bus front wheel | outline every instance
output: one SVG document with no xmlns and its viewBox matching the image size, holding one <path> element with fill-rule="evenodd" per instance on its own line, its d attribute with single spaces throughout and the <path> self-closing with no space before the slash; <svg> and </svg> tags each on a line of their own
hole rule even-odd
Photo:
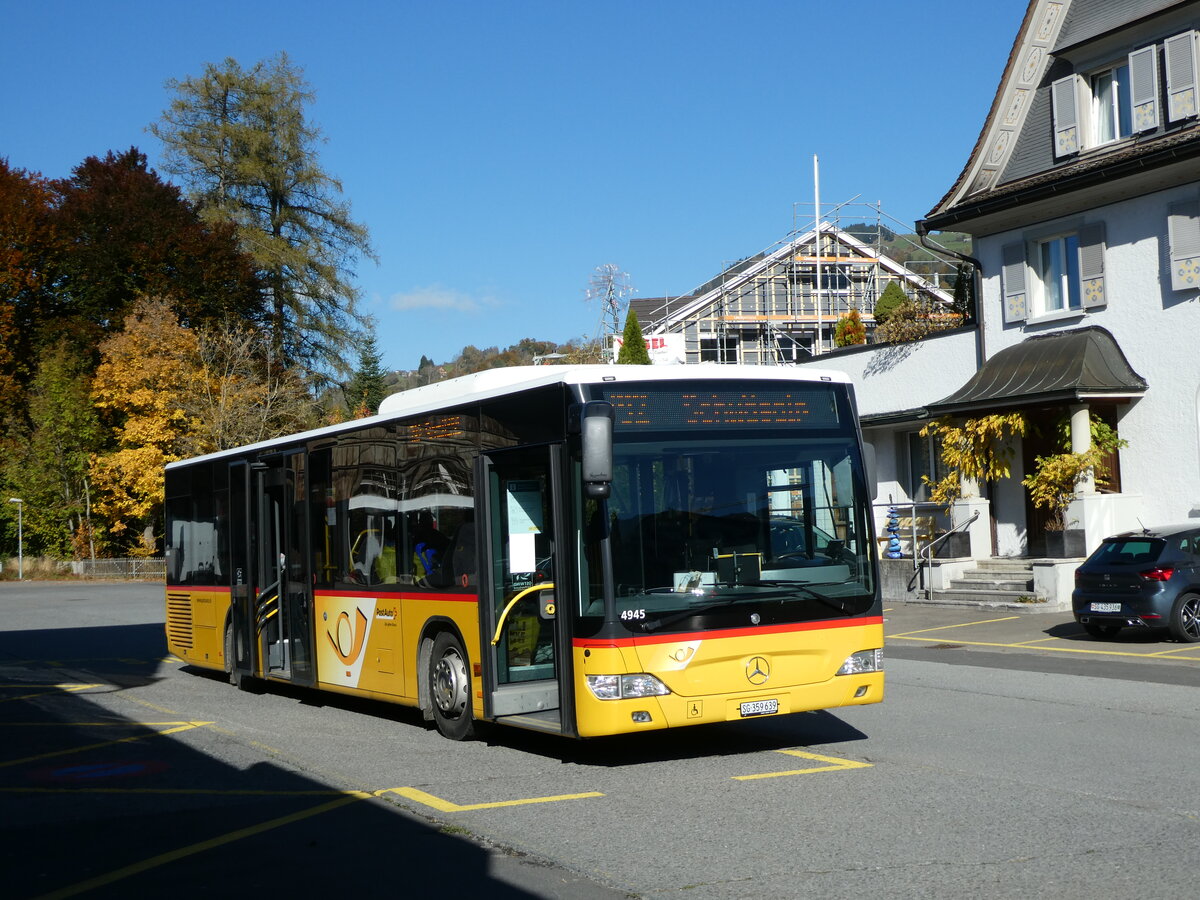
<svg viewBox="0 0 1200 900">
<path fill-rule="evenodd" d="M 463 740 L 474 735 L 470 697 L 470 681 L 467 656 L 458 638 L 450 632 L 441 632 L 435 638 L 430 659 L 428 675 L 435 723 L 441 735 L 453 740 Z"/>
</svg>

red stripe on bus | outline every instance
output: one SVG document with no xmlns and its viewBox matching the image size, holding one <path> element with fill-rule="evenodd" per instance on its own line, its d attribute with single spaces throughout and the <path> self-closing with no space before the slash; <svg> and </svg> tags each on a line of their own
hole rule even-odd
<svg viewBox="0 0 1200 900">
<path fill-rule="evenodd" d="M 577 648 L 609 648 L 667 643 L 675 643 L 698 640 L 752 636 L 845 628 L 883 624 L 882 616 L 842 619 L 797 623 L 775 626 L 762 626 L 694 632 L 684 632 L 660 635 L 642 635 L 605 639 L 574 639 L 571 644 Z"/>
<path fill-rule="evenodd" d="M 399 591 L 357 591 L 320 590 L 314 592 L 314 597 L 342 597 L 365 598 L 392 597 L 398 596 L 402 599 L 418 600 L 420 599 L 445 602 L 465 602 L 476 603 L 478 598 L 473 594 L 465 594 L 433 592 L 416 594 Z M 228 594 L 232 591 L 229 587 L 213 586 L 185 586 L 168 584 L 165 589 L 170 592 L 205 593 L 217 593 Z"/>
<path fill-rule="evenodd" d="M 353 591 L 329 590 L 314 591 L 314 598 L 335 598 L 342 597 L 371 599 L 385 597 L 389 598 L 398 597 L 403 600 L 424 600 L 444 602 L 458 602 L 477 603 L 478 599 L 475 594 L 427 593 L 415 593 L 400 591 Z"/>
</svg>

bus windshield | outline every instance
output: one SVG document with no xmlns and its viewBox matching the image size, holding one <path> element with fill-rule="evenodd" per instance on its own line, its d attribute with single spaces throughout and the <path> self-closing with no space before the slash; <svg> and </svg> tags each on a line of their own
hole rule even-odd
<svg viewBox="0 0 1200 900">
<path fill-rule="evenodd" d="M 870 610 L 874 600 L 867 505 L 864 501 L 858 448 L 851 435 L 825 435 L 811 438 L 727 437 L 700 438 L 692 432 L 686 440 L 623 440 L 614 447 L 614 479 L 608 512 L 617 618 L 633 633 L 696 631 L 797 622 L 857 615 Z"/>
</svg>

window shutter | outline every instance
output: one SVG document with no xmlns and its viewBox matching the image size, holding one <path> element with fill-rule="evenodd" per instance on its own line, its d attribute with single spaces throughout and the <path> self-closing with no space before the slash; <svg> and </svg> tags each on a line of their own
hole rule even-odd
<svg viewBox="0 0 1200 900">
<path fill-rule="evenodd" d="M 1195 290 L 1200 288 L 1200 201 L 1193 200 L 1171 204 L 1168 209 L 1168 233 L 1170 245 L 1171 290 Z"/>
<path fill-rule="evenodd" d="M 1194 30 L 1167 39 L 1164 43 L 1167 90 L 1167 117 L 1170 122 L 1197 115 L 1196 40 Z"/>
<path fill-rule="evenodd" d="M 1130 95 L 1132 110 L 1132 127 L 1135 132 L 1151 131 L 1159 126 L 1158 54 L 1154 45 L 1135 51 L 1129 55 L 1130 87 Z"/>
<path fill-rule="evenodd" d="M 1080 150 L 1076 88 L 1076 77 L 1072 75 L 1052 83 L 1051 90 L 1055 145 L 1055 156 L 1059 157 L 1076 153 Z"/>
<path fill-rule="evenodd" d="M 1105 253 L 1105 226 L 1103 222 L 1085 224 L 1079 231 L 1079 261 L 1082 301 L 1082 307 L 1086 309 L 1104 306 L 1106 302 L 1104 257 Z"/>
<path fill-rule="evenodd" d="M 1002 269 L 1002 287 L 1004 306 L 1004 323 L 1012 323 L 1025 320 L 1027 316 L 1027 296 L 1025 248 L 1023 242 L 1017 242 L 1004 246 L 1002 253 L 1003 264 Z"/>
</svg>

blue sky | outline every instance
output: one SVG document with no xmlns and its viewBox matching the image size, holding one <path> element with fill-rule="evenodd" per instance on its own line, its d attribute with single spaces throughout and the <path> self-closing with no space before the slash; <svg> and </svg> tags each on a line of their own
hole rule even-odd
<svg viewBox="0 0 1200 900">
<path fill-rule="evenodd" d="M 137 145 L 157 168 L 161 147 L 145 129 L 167 106 L 166 80 L 200 74 L 205 64 L 232 56 L 246 66 L 285 50 L 318 94 L 309 116 L 325 131 L 320 163 L 342 182 L 356 219 L 368 226 L 380 264 L 362 260 L 356 277 L 389 368 L 414 369 L 422 354 L 443 363 L 467 345 L 504 347 L 526 337 L 559 341 L 596 333 L 601 311 L 584 298 L 594 268 L 612 262 L 629 274 L 637 297 L 683 294 L 717 274 L 724 265 L 786 238 L 796 213 L 812 217 L 814 153 L 820 155 L 822 207 L 859 197 L 904 223 L 923 216 L 952 185 L 976 140 L 1025 10 L 1023 0 L 862 2 L 551 2 L 547 0 L 428 2 L 229 2 L 0 0 L 0 16 L 9 38 L 0 59 L 0 153 L 14 166 L 61 178 L 86 157 Z"/>
</svg>

